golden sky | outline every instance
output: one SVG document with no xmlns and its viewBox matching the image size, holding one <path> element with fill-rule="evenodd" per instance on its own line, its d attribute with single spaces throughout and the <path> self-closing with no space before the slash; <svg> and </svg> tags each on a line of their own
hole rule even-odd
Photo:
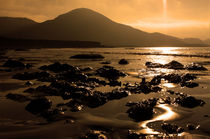
<svg viewBox="0 0 210 139">
<path fill-rule="evenodd" d="M 125 24 L 131 25 L 142 30 L 152 32 L 161 32 L 173 35 L 180 37 L 199 37 L 203 39 L 210 38 L 210 0 L 6 0 L 0 0 L 0 16 L 25 17 L 32 19 L 39 22 L 42 22 L 46 20 L 52 19 L 59 15 L 67 12 L 77 8 L 89 8 L 101 13 L 106 16 L 115 21 Z M 166 2 L 164 7 L 164 1 Z"/>
</svg>

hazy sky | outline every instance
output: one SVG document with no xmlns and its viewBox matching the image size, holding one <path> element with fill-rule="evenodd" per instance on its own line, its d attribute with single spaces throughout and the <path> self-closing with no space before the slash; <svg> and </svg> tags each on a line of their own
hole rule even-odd
<svg viewBox="0 0 210 139">
<path fill-rule="evenodd" d="M 103 14 L 113 20 L 122 23 L 131 25 L 146 31 L 155 32 L 159 31 L 181 37 L 193 37 L 210 38 L 210 0 L 0 0 L 0 16 L 26 17 L 34 20 L 40 22 L 50 19 L 52 19 L 59 15 L 67 12 L 76 8 L 89 8 L 99 12 Z M 164 1 L 167 2 L 164 7 Z"/>
</svg>

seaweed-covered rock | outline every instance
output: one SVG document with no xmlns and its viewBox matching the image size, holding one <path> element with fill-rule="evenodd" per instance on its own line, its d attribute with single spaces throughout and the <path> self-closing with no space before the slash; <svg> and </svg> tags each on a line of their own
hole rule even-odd
<svg viewBox="0 0 210 139">
<path fill-rule="evenodd" d="M 152 98 L 152 99 L 147 100 L 140 102 L 136 103 L 138 104 L 131 105 L 127 112 L 128 113 L 130 118 L 134 119 L 136 121 L 140 121 L 147 120 L 152 118 L 154 113 L 153 109 L 154 107 L 157 103 L 157 99 Z"/>
<path fill-rule="evenodd" d="M 3 66 L 3 67 L 16 68 L 26 68 L 26 65 L 23 63 L 19 61 L 15 60 L 12 60 L 10 59 L 4 63 Z"/>
<path fill-rule="evenodd" d="M 196 63 L 191 63 L 193 64 L 186 65 L 185 69 L 186 68 L 188 70 L 195 70 L 204 71 L 209 70 L 203 66 Z"/>
<path fill-rule="evenodd" d="M 188 96 L 184 95 L 185 96 L 181 96 L 175 99 L 175 103 L 179 104 L 184 107 L 193 108 L 198 106 L 202 106 L 206 103 L 204 101 L 200 99 L 196 99 L 196 98 L 192 96 Z"/>
<path fill-rule="evenodd" d="M 69 58 L 80 59 L 102 59 L 105 57 L 99 54 L 78 54 L 76 55 L 72 56 Z"/>
<path fill-rule="evenodd" d="M 31 102 L 27 105 L 25 109 L 33 114 L 37 114 L 45 111 L 49 109 L 50 107 L 51 109 L 52 104 L 51 100 L 44 98 L 38 98 L 40 99 L 31 100 Z"/>
<path fill-rule="evenodd" d="M 161 126 L 162 129 L 168 134 L 178 134 L 184 132 L 184 129 L 183 128 L 178 126 L 175 124 L 163 123 Z"/>
<path fill-rule="evenodd" d="M 126 74 L 118 70 L 113 67 L 109 66 L 102 66 L 104 67 L 97 69 L 99 70 L 96 70 L 97 73 L 96 74 L 102 77 L 104 77 L 110 80 L 116 80 L 120 77 L 122 77 L 126 76 Z"/>
<path fill-rule="evenodd" d="M 5 96 L 7 97 L 5 98 L 10 99 L 14 101 L 21 102 L 25 102 L 30 100 L 28 97 L 20 94 L 16 94 L 10 93 Z"/>
<path fill-rule="evenodd" d="M 121 59 L 118 63 L 122 65 L 124 65 L 129 64 L 128 60 L 124 59 Z"/>
</svg>

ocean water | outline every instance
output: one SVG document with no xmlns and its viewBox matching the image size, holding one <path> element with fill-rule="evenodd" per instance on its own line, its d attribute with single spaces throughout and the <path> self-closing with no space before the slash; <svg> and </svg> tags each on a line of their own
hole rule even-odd
<svg viewBox="0 0 210 139">
<path fill-rule="evenodd" d="M 195 131 L 189 131 L 187 130 L 180 136 L 188 138 L 206 138 L 210 137 L 210 118 L 203 115 L 210 115 L 210 94 L 209 90 L 210 84 L 210 77 L 209 73 L 210 67 L 210 47 L 202 47 L 198 48 L 194 47 L 137 47 L 133 48 L 76 48 L 54 49 L 34 49 L 17 51 L 13 50 L 8 51 L 3 55 L 13 59 L 17 59 L 24 58 L 23 63 L 31 63 L 33 66 L 31 70 L 32 71 L 43 65 L 47 65 L 56 62 L 65 63 L 83 68 L 86 67 L 91 67 L 95 70 L 103 66 L 102 61 L 111 61 L 109 65 L 128 74 L 125 78 L 119 78 L 124 83 L 131 83 L 140 82 L 144 77 L 148 80 L 157 75 L 164 73 L 193 73 L 198 75 L 198 79 L 194 81 L 200 85 L 195 88 L 186 88 L 176 84 L 163 82 L 161 85 L 162 91 L 158 93 L 142 94 L 133 94 L 123 99 L 110 101 L 104 105 L 97 108 L 85 108 L 79 112 L 66 112 L 66 114 L 77 118 L 75 125 L 79 125 L 86 128 L 84 130 L 97 126 L 112 130 L 114 132 L 109 136 L 122 138 L 121 137 L 126 136 L 127 130 L 134 130 L 141 133 L 153 135 L 160 134 L 159 128 L 160 122 L 166 122 L 173 123 L 186 128 L 186 124 L 191 123 L 195 125 L 200 125 L 200 129 Z M 21 73 L 25 71 L 15 71 L 11 72 L 0 72 L 0 112 L 1 110 L 0 119 L 0 136 L 6 136 L 9 131 L 13 133 L 14 135 L 19 134 L 26 129 L 30 131 L 32 135 L 37 128 L 41 129 L 44 127 L 37 124 L 43 122 L 42 118 L 36 115 L 31 114 L 23 109 L 28 103 L 19 103 L 6 99 L 5 95 L 9 93 L 18 93 L 22 94 L 26 88 L 23 81 L 15 80 L 10 77 L 16 73 Z M 124 105 L 129 101 L 139 101 L 153 97 L 162 97 L 171 96 L 165 91 L 171 90 L 188 94 L 204 100 L 207 103 L 202 107 L 198 107 L 191 109 L 173 105 L 161 105 L 156 107 L 156 113 L 154 118 L 150 120 L 140 122 L 136 122 L 129 118 L 126 112 L 128 108 Z M 148 69 L 145 65 L 146 62 L 152 62 L 164 64 L 168 63 L 173 60 L 175 60 L 183 64 L 198 63 L 206 67 L 209 71 L 198 71 L 176 70 L 164 69 L 160 68 L 154 69 Z M 102 60 L 85 60 L 71 59 L 70 57 L 76 54 L 80 54 L 82 53 L 94 53 L 103 55 L 105 58 Z M 58 128 L 63 129 L 62 133 L 67 137 L 79 134 L 75 130 L 75 134 L 67 132 L 63 126 L 63 123 L 57 123 L 44 125 L 50 129 L 57 129 Z M 119 65 L 118 61 L 123 58 L 129 61 L 129 65 Z M 58 97 L 49 97 L 53 102 L 58 103 L 65 101 Z M 102 92 L 106 92 L 114 88 L 106 87 L 96 88 Z M 2 65 L 7 59 L 0 59 L 0 65 Z M 41 85 L 42 83 L 36 82 L 35 86 Z M 40 129 L 40 133 L 44 132 Z"/>
</svg>

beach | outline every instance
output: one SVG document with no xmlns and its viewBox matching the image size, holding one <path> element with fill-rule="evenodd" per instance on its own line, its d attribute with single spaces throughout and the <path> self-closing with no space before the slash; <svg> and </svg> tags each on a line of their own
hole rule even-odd
<svg viewBox="0 0 210 139">
<path fill-rule="evenodd" d="M 167 137 L 182 138 L 209 138 L 210 134 L 210 97 L 209 93 L 210 81 L 209 68 L 210 70 L 210 48 L 206 47 L 128 47 L 125 48 L 121 47 L 119 48 L 66 48 L 15 50 L 6 50 L 1 53 L 0 65 L 0 126 L 0 138 L 79 138 L 83 136 L 88 136 L 90 132 L 108 138 L 132 138 L 136 137 L 159 138 Z M 80 90 L 80 92 L 90 91 L 92 96 L 87 99 L 83 96 L 78 98 L 77 90 L 75 96 L 69 96 L 65 88 L 61 97 L 48 88 L 53 83 L 59 83 L 60 80 L 67 82 L 70 86 Z M 151 117 L 144 117 L 140 120 L 133 117 L 133 111 L 127 112 L 131 108 L 127 105 L 136 106 L 135 102 L 142 102 L 147 101 L 153 97 L 151 101 L 155 101 L 155 105 L 151 107 L 153 112 Z M 30 103 L 37 99 L 51 105 L 42 111 L 31 109 Z M 9 59 L 16 60 L 31 66 L 25 68 L 14 68 L 3 66 Z M 59 62 L 61 67 L 66 67 L 66 64 L 75 71 L 75 75 L 63 73 L 62 69 L 52 69 L 48 66 L 56 62 Z M 193 96 L 196 100 L 200 101 L 198 105 L 192 107 L 187 104 L 178 101 L 175 99 L 189 96 Z M 78 59 L 70 57 L 78 54 L 99 54 L 105 58 Z M 191 75 L 192 79 L 183 82 L 172 82 L 167 77 L 168 74 L 180 77 Z M 206 68 L 208 70 L 195 70 L 184 67 L 192 63 L 196 63 Z M 171 133 L 162 127 L 167 123 L 170 127 L 175 125 L 182 130 Z M 182 64 L 184 68 L 173 68 L 165 66 L 172 61 L 176 61 Z M 143 89 L 138 92 L 139 87 L 144 84 L 143 80 L 150 83 L 151 88 L 147 92 Z M 35 77 L 25 78 L 21 76 L 24 72 L 31 73 L 37 72 L 36 76 L 42 76 L 38 79 Z M 160 78 L 160 83 L 151 85 L 151 80 L 156 76 Z M 107 77 L 107 73 L 102 73 L 107 70 L 112 70 L 116 79 L 112 79 L 112 74 Z M 157 63 L 162 65 L 158 67 L 144 65 L 148 62 Z M 124 59 L 129 62 L 126 64 L 119 64 L 120 59 Z M 49 73 L 49 78 L 41 78 L 43 76 Z M 22 96 L 14 98 L 14 94 L 19 94 Z M 39 91 L 37 88 L 45 85 L 46 88 L 42 87 Z M 53 84 L 55 88 L 61 84 Z M 170 98 L 170 103 L 165 99 Z M 72 79 L 67 79 L 68 75 Z M 45 101 L 50 99 L 50 103 Z M 47 73 L 37 74 L 41 72 Z M 98 94 L 95 97 L 94 93 Z M 191 84 L 185 84 L 190 82 Z"/>
</svg>

